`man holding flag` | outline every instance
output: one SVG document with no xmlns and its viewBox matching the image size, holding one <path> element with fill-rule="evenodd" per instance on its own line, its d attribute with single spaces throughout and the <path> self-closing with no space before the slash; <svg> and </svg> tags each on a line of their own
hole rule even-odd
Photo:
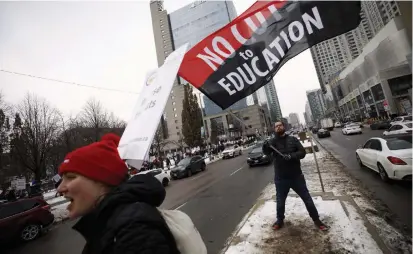
<svg viewBox="0 0 413 254">
<path fill-rule="evenodd" d="M 275 123 L 275 137 L 264 142 L 263 149 L 264 154 L 273 156 L 274 160 L 274 171 L 275 175 L 274 180 L 276 188 L 277 220 L 273 225 L 273 230 L 278 230 L 284 226 L 285 203 L 290 189 L 293 189 L 300 197 L 303 201 L 311 218 L 319 229 L 324 231 L 329 229 L 326 225 L 320 221 L 317 209 L 308 190 L 304 176 L 301 169 L 300 160 L 304 158 L 306 154 L 306 152 L 299 140 L 292 136 L 287 135 L 283 124 L 280 120 Z M 279 151 L 277 153 L 272 147 L 273 147 Z"/>
<path fill-rule="evenodd" d="M 360 14 L 361 8 L 360 1 L 258 1 L 227 25 L 210 35 L 186 52 L 178 73 L 183 78 L 203 93 L 224 110 L 241 99 L 246 97 L 268 83 L 285 63 L 299 54 L 317 44 L 354 29 L 358 26 L 361 20 Z M 328 229 L 319 219 L 317 210 L 306 186 L 305 180 L 300 167 L 300 159 L 304 158 L 305 152 L 301 144 L 296 138 L 286 135 L 282 122 L 276 122 L 275 127 L 276 137 L 264 146 L 267 153 L 273 153 L 271 146 L 276 147 L 282 152 L 275 152 L 275 178 L 277 190 L 277 213 L 278 219 L 273 228 L 278 229 L 283 226 L 285 202 L 289 189 L 294 189 L 304 201 L 312 219 L 320 230 Z"/>
</svg>

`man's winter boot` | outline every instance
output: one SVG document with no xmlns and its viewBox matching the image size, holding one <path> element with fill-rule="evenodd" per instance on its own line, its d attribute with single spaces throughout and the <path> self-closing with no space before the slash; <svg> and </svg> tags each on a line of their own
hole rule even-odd
<svg viewBox="0 0 413 254">
<path fill-rule="evenodd" d="M 284 225 L 284 222 L 281 220 L 277 220 L 272 226 L 273 230 L 277 230 L 281 229 Z"/>
<path fill-rule="evenodd" d="M 320 220 L 316 220 L 315 222 L 314 220 L 314 225 L 315 223 L 316 227 L 323 231 L 327 231 L 329 229 L 328 226 L 327 226 L 322 222 Z"/>
</svg>

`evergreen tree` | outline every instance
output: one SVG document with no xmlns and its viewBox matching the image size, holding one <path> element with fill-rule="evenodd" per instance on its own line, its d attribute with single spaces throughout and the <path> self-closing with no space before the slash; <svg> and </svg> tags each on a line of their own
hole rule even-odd
<svg viewBox="0 0 413 254">
<path fill-rule="evenodd" d="M 211 121 L 211 125 L 210 140 L 212 144 L 217 144 L 218 142 L 218 129 L 216 121 L 212 120 Z"/>
<path fill-rule="evenodd" d="M 185 90 L 183 103 L 182 118 L 182 133 L 184 142 L 190 147 L 202 146 L 201 128 L 202 126 L 202 114 L 196 97 L 193 93 L 192 87 L 190 85 L 186 85 Z"/>
</svg>

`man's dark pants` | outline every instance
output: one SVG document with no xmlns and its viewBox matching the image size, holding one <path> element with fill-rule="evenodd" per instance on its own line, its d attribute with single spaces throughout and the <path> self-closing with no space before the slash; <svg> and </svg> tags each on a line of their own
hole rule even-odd
<svg viewBox="0 0 413 254">
<path fill-rule="evenodd" d="M 275 181 L 276 191 L 277 213 L 277 220 L 284 220 L 285 206 L 286 199 L 288 195 L 290 189 L 292 189 L 300 196 L 304 203 L 311 218 L 315 221 L 319 219 L 319 215 L 317 210 L 307 188 L 305 179 L 303 175 L 301 175 L 294 178 L 288 179 L 282 179 L 276 178 Z"/>
</svg>

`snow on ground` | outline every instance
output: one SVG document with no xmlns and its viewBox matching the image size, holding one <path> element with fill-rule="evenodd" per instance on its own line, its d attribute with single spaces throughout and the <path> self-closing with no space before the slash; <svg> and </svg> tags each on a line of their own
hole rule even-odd
<svg viewBox="0 0 413 254">
<path fill-rule="evenodd" d="M 46 200 L 47 203 L 51 205 L 61 202 L 66 201 L 66 200 L 63 196 L 60 196 Z"/>
<path fill-rule="evenodd" d="M 50 190 L 50 191 L 43 194 L 43 196 L 46 201 L 55 197 L 56 193 L 56 189 L 52 189 L 54 190 Z"/>
<path fill-rule="evenodd" d="M 412 253 L 412 248 L 410 234 L 399 230 L 401 227 L 389 211 L 380 201 L 376 199 L 372 193 L 363 188 L 361 183 L 353 178 L 347 173 L 347 169 L 336 159 L 319 145 L 317 144 L 320 151 L 316 153 L 317 160 L 324 185 L 325 192 L 331 192 L 336 196 L 350 196 L 360 208 L 367 219 L 376 229 L 379 235 L 387 247 L 390 249 L 391 253 Z M 308 189 L 313 193 L 322 191 L 318 174 L 316 168 L 316 164 L 314 158 L 314 154 L 310 153 L 301 161 L 302 170 L 307 182 Z M 275 188 L 274 184 L 269 184 L 263 191 L 259 200 L 275 199 Z M 273 220 L 276 213 L 274 212 L 272 219 Z M 295 193 L 291 189 L 290 194 Z M 287 206 L 289 201 L 290 197 L 287 200 Z"/>
<path fill-rule="evenodd" d="M 235 237 L 231 245 L 225 253 L 227 254 L 244 253 L 250 254 L 284 253 L 383 253 L 368 232 L 355 208 L 348 204 L 346 206 L 350 216 L 346 215 L 342 206 L 338 200 L 324 200 L 320 197 L 313 198 L 315 203 L 320 212 L 320 217 L 330 225 L 331 229 L 327 232 L 322 232 L 316 229 L 308 215 L 305 207 L 301 199 L 297 197 L 288 197 L 286 205 L 286 227 L 278 231 L 274 232 L 270 227 L 274 221 L 276 212 L 276 203 L 271 200 L 265 202 L 251 215 Z"/>
<path fill-rule="evenodd" d="M 68 215 L 68 213 L 67 209 L 68 203 L 63 203 L 65 204 L 62 204 L 52 207 L 51 213 L 55 216 L 55 222 L 59 222 L 65 219 L 67 219 Z"/>
</svg>

